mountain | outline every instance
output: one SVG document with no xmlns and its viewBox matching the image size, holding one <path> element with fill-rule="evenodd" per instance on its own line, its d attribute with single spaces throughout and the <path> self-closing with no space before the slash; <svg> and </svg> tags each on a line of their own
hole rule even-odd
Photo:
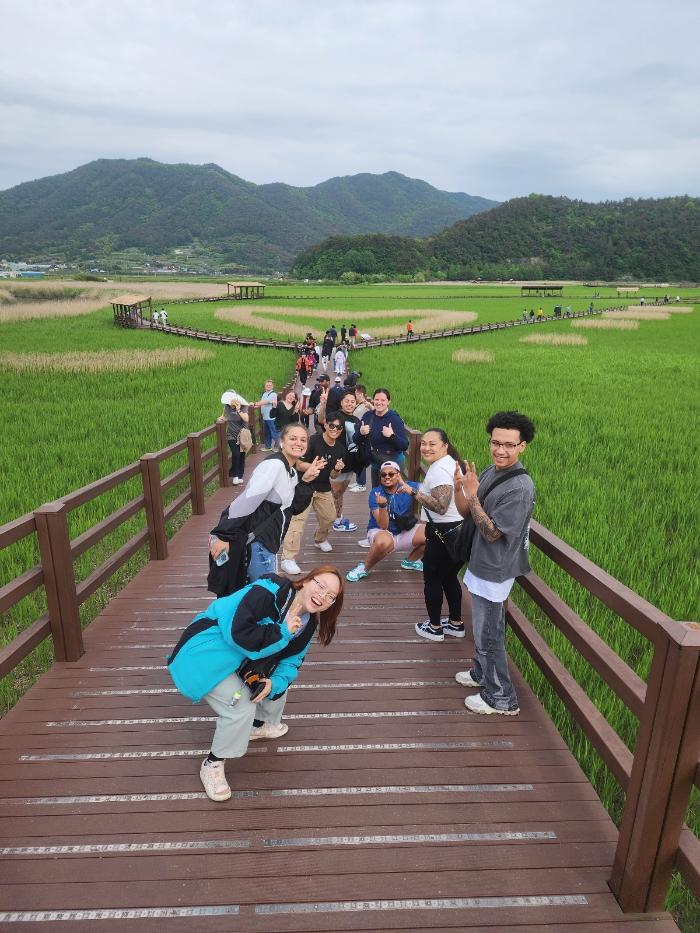
<svg viewBox="0 0 700 933">
<path fill-rule="evenodd" d="M 476 278 L 519 279 L 563 278 L 615 280 L 624 277 L 700 281 L 700 199 L 686 196 L 668 198 L 591 203 L 560 197 L 532 195 L 512 200 L 460 222 L 438 234 L 423 239 L 379 236 L 335 236 L 302 252 L 294 261 L 293 272 L 302 277 L 339 278 L 344 273 L 427 276 L 452 279 Z"/>
<path fill-rule="evenodd" d="M 68 260 L 103 257 L 131 248 L 153 256 L 193 245 L 216 254 L 223 263 L 259 271 L 287 268 L 294 256 L 305 247 L 332 234 L 372 232 L 424 236 L 499 203 L 466 194 L 443 192 L 422 181 L 391 172 L 382 175 L 362 174 L 331 179 L 313 187 L 301 188 L 279 183 L 256 186 L 214 165 L 168 165 L 144 158 L 133 160 L 97 160 L 67 173 L 27 182 L 0 193 L 0 256 L 7 259 L 50 257 Z"/>
</svg>

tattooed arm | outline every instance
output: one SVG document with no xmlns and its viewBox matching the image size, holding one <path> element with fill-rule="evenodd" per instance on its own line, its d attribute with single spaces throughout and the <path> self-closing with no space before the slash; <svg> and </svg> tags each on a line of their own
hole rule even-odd
<svg viewBox="0 0 700 933">
<path fill-rule="evenodd" d="M 444 515 L 448 509 L 454 490 L 453 486 L 449 485 L 441 485 L 433 488 L 427 493 L 417 491 L 415 497 L 416 501 L 431 511 L 439 515 Z"/>
<path fill-rule="evenodd" d="M 476 494 L 469 497 L 468 502 L 470 513 L 477 529 L 482 536 L 487 542 L 491 542 L 495 541 L 503 536 L 501 531 L 497 528 L 493 521 L 485 511 Z"/>
<path fill-rule="evenodd" d="M 477 493 L 479 482 L 474 463 L 470 464 L 465 460 L 464 471 L 460 470 L 459 465 L 455 470 L 454 480 L 455 484 L 455 500 L 458 511 L 465 517 L 470 514 L 478 531 L 487 542 L 492 542 L 504 536 L 485 511 L 478 497 Z"/>
</svg>

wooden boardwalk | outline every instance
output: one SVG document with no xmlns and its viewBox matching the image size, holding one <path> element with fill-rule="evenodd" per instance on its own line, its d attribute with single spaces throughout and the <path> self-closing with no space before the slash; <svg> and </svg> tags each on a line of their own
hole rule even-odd
<svg viewBox="0 0 700 933">
<path fill-rule="evenodd" d="M 109 605 L 85 632 L 86 655 L 77 663 L 56 664 L 0 723 L 0 926 L 3 931 L 46 930 L 55 920 L 59 930 L 209 933 L 232 931 L 430 930 L 551 931 L 675 931 L 668 916 L 623 916 L 607 886 L 617 833 L 594 791 L 531 691 L 516 673 L 522 712 L 516 719 L 484 719 L 467 713 L 453 673 L 466 667 L 472 648 L 469 638 L 430 644 L 414 635 L 413 623 L 424 618 L 421 575 L 399 569 L 399 557 L 390 557 L 360 584 L 350 584 L 337 638 L 329 648 L 313 647 L 286 704 L 289 734 L 274 742 L 252 744 L 247 756 L 227 766 L 234 797 L 222 805 L 206 800 L 197 773 L 212 734 L 212 715 L 206 704 L 194 706 L 174 690 L 163 661 L 184 626 L 211 598 L 205 588 L 207 533 L 236 490 L 222 488 L 207 501 L 207 515 L 193 517 L 171 542 L 168 560 L 150 563 Z M 360 559 L 359 534 L 332 534 L 333 560 L 344 573 Z M 345 512 L 364 528 L 367 496 L 347 493 Z M 308 570 L 323 556 L 311 546 L 312 515 L 299 563 Z"/>
</svg>

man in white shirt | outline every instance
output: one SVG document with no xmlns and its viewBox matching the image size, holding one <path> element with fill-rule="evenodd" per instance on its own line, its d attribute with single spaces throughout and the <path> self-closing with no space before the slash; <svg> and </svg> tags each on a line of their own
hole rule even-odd
<svg viewBox="0 0 700 933">
<path fill-rule="evenodd" d="M 528 558 L 529 526 L 535 500 L 534 484 L 518 459 L 535 434 L 535 427 L 527 417 L 517 412 L 498 412 L 487 423 L 492 464 L 477 477 L 475 463 L 465 462 L 465 472 L 455 471 L 456 504 L 461 514 L 472 518 L 476 527 L 464 583 L 471 595 L 475 655 L 472 669 L 456 674 L 456 681 L 466 687 L 480 688 L 480 693 L 466 698 L 465 706 L 473 713 L 516 716 L 519 712 L 517 696 L 510 677 L 505 646 L 505 604 L 516 577 L 528 573 L 530 569 Z"/>
</svg>

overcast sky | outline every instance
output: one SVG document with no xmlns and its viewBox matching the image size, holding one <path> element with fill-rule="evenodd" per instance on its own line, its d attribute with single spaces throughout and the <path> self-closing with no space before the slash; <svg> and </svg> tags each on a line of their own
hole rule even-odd
<svg viewBox="0 0 700 933">
<path fill-rule="evenodd" d="M 395 170 L 443 188 L 502 200 L 534 192 L 596 200 L 700 193 L 700 2 L 694 0 L 326 0 L 0 0 L 0 188 L 72 169 L 93 159 L 147 156 L 163 162 L 215 163 L 247 180 L 308 186 L 338 175 Z"/>
</svg>

